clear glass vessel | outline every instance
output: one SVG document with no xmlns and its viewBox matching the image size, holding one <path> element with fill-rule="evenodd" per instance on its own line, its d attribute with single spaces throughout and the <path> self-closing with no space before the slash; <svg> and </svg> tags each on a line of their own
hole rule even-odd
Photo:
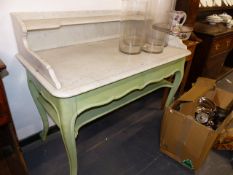
<svg viewBox="0 0 233 175">
<path fill-rule="evenodd" d="M 166 42 L 167 36 L 170 30 L 170 12 L 175 9 L 176 0 L 150 0 L 148 3 L 148 10 L 146 18 L 146 30 L 145 43 L 143 47 L 144 52 L 155 53 L 162 53 Z"/>
<path fill-rule="evenodd" d="M 129 54 L 138 54 L 141 52 L 145 39 L 145 19 L 147 10 L 148 0 L 122 0 L 122 16 L 120 28 L 120 35 L 119 50 L 124 53 Z"/>
</svg>

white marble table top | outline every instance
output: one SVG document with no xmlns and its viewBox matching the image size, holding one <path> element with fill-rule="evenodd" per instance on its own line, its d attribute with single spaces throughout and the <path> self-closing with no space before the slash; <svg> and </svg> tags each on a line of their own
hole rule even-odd
<svg viewBox="0 0 233 175">
<path fill-rule="evenodd" d="M 170 47 L 165 47 L 163 54 L 153 54 L 143 53 L 136 55 L 129 55 L 121 53 L 118 49 L 118 39 L 113 39 L 101 41 L 75 45 L 39 51 L 35 52 L 41 59 L 46 61 L 55 71 L 55 73 L 61 83 L 62 87 L 61 89 L 57 89 L 53 86 L 37 72 L 21 57 L 20 59 L 28 70 L 32 73 L 49 92 L 55 96 L 60 97 L 71 97 L 117 81 L 131 76 L 161 65 L 177 60 L 190 54 L 188 50 Z"/>
</svg>

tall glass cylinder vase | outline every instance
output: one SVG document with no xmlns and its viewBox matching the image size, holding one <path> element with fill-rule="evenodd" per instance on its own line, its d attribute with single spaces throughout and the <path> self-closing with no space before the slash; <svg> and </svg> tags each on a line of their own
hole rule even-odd
<svg viewBox="0 0 233 175">
<path fill-rule="evenodd" d="M 145 20 L 147 8 L 148 3 L 147 5 L 148 0 L 122 0 L 122 13 L 120 29 L 120 37 L 119 50 L 124 53 L 129 54 L 138 54 L 141 52 L 145 39 Z"/>
<path fill-rule="evenodd" d="M 170 21 L 170 13 L 175 7 L 176 0 L 150 0 L 148 5 L 149 7 L 148 12 L 146 18 L 146 30 L 145 43 L 143 47 L 144 52 L 155 53 L 159 53 L 163 52 L 163 51 L 167 37 L 168 34 L 170 29 L 169 25 Z"/>
</svg>

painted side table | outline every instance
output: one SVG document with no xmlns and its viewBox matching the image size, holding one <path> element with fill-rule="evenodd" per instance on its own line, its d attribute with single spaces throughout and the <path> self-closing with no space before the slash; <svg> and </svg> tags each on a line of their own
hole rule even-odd
<svg viewBox="0 0 233 175">
<path fill-rule="evenodd" d="M 170 104 L 183 76 L 185 57 L 191 53 L 187 50 L 167 46 L 162 54 L 154 54 L 142 53 L 138 55 L 127 55 L 119 52 L 118 47 L 119 25 L 120 17 L 118 11 L 97 11 L 91 12 L 29 13 L 16 13 L 12 15 L 19 52 L 17 57 L 26 69 L 30 91 L 42 118 L 44 128 L 41 134 L 43 140 L 45 139 L 49 128 L 47 114 L 51 117 L 55 124 L 59 127 L 68 156 L 70 168 L 70 175 L 77 175 L 78 170 L 76 144 L 75 140 L 78 135 L 79 129 L 84 125 L 104 115 L 162 87 L 167 87 L 171 88 L 166 105 Z M 164 79 L 174 74 L 175 75 L 174 82 L 169 82 Z"/>
</svg>

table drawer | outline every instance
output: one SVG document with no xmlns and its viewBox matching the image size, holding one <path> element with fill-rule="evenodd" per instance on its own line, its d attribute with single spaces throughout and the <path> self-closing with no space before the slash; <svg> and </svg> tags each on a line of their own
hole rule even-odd
<svg viewBox="0 0 233 175">
<path fill-rule="evenodd" d="M 232 36 L 228 37 L 230 36 L 221 38 L 218 39 L 213 41 L 210 51 L 210 56 L 216 55 L 217 54 L 222 53 L 229 50 L 233 48 L 233 38 Z"/>
</svg>

